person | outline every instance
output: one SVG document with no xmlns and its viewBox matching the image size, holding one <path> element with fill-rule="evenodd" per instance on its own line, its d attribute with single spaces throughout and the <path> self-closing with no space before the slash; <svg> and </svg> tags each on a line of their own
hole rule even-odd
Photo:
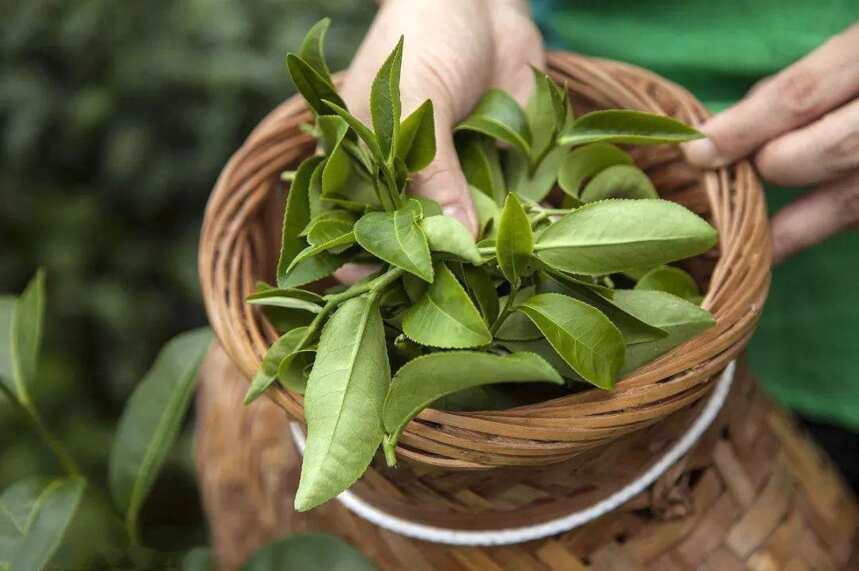
<svg viewBox="0 0 859 571">
<path fill-rule="evenodd" d="M 557 48 L 637 63 L 687 86 L 713 110 L 723 110 L 699 127 L 709 138 L 685 144 L 687 161 L 702 168 L 715 168 L 743 158 L 751 160 L 764 181 L 784 187 L 811 187 L 772 216 L 775 264 L 844 230 L 859 227 L 859 23 L 859 3 L 854 0 L 799 1 L 761 0 L 751 3 L 692 0 L 633 3 L 623 0 L 534 0 L 531 7 L 525 0 L 382 0 L 378 14 L 352 62 L 343 89 L 344 100 L 359 117 L 369 120 L 368 95 L 374 74 L 402 33 L 405 37 L 401 83 L 404 116 L 429 97 L 435 104 L 438 152 L 435 161 L 415 178 L 411 191 L 434 199 L 473 231 L 477 220 L 449 133 L 490 86 L 501 87 L 524 104 L 532 85 L 529 65 L 544 66 L 544 41 L 531 13 L 532 7 L 550 43 Z M 752 347 L 752 363 L 767 385 L 789 405 L 859 427 L 859 374 L 851 363 L 859 343 L 859 307 L 854 298 L 859 276 L 855 235 L 846 242 L 838 240 L 790 265 L 791 271 L 776 276 L 768 309 Z M 769 189 L 772 202 L 783 202 L 788 191 Z"/>
</svg>

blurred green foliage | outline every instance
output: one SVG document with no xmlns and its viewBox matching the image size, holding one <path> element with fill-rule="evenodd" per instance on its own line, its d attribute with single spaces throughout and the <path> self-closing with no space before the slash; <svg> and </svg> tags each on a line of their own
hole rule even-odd
<svg viewBox="0 0 859 571">
<path fill-rule="evenodd" d="M 56 429 L 93 479 L 103 479 L 115 423 L 124 402 L 163 343 L 176 333 L 206 323 L 197 284 L 196 251 L 200 223 L 207 196 L 223 164 L 255 124 L 276 104 L 294 92 L 283 64 L 286 51 L 296 48 L 305 31 L 320 17 L 331 16 L 334 22 L 328 41 L 329 57 L 335 68 L 345 67 L 374 13 L 372 0 L 150 0 L 146 1 L 86 0 L 0 0 L 0 268 L 0 291 L 19 292 L 37 266 L 47 267 L 49 278 L 47 338 L 35 393 L 50 424 Z M 7 405 L 0 400 L 0 488 L 27 474 L 56 472 L 50 456 L 26 433 Z M 194 489 L 187 434 L 166 471 L 172 486 L 158 485 L 143 518 L 155 524 L 169 520 L 202 528 L 197 506 L 187 506 L 188 489 Z"/>
</svg>

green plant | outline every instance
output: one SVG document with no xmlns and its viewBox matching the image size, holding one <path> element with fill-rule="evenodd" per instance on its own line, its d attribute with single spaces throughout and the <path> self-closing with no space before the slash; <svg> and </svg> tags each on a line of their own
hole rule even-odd
<svg viewBox="0 0 859 571">
<path fill-rule="evenodd" d="M 245 400 L 251 401 L 277 381 L 303 395 L 308 437 L 295 505 L 298 510 L 309 510 L 349 487 L 364 472 L 381 444 L 391 465 L 400 430 L 426 406 L 485 408 L 512 401 L 499 383 L 536 382 L 576 387 L 585 382 L 609 390 L 620 374 L 668 350 L 713 324 L 712 316 L 698 306 L 661 288 L 695 298 L 694 280 L 676 279 L 681 270 L 664 265 L 704 252 L 716 245 L 716 231 L 705 221 L 676 203 L 659 200 L 649 179 L 615 143 L 641 144 L 674 143 L 700 137 L 699 132 L 670 118 L 626 110 L 597 111 L 574 119 L 566 90 L 535 69 L 535 94 L 524 110 L 504 91 L 490 90 L 455 131 L 458 152 L 481 219 L 477 242 L 458 221 L 443 215 L 438 203 L 406 194 L 410 175 L 430 163 L 436 151 L 431 100 L 400 121 L 399 78 L 403 44 L 402 38 L 379 71 L 370 94 L 372 128 L 351 115 L 333 85 L 323 53 L 327 19 L 312 27 L 299 51 L 286 58 L 294 83 L 316 116 L 307 129 L 317 137 L 323 154 L 309 158 L 283 177 L 291 182 L 284 215 L 282 248 L 277 270 L 277 287 L 262 284 L 248 302 L 258 304 L 284 332 L 267 353 Z M 320 293 L 299 288 L 327 276 L 342 265 L 354 262 L 376 263 L 381 268 L 361 282 Z M 545 200 L 557 181 L 565 194 L 560 208 L 546 205 Z M 646 274 L 636 289 L 615 289 L 615 283 L 629 283 Z"/>
<path fill-rule="evenodd" d="M 40 270 L 20 296 L 0 296 L 0 390 L 25 418 L 55 456 L 64 474 L 50 478 L 35 476 L 16 482 L 0 493 L 0 571 L 36 571 L 48 568 L 77 568 L 73 561 L 52 562 L 67 545 L 70 528 L 75 525 L 86 496 L 104 495 L 83 473 L 79 465 L 47 425 L 31 395 L 30 389 L 36 377 L 45 320 L 45 276 Z M 138 530 L 139 512 L 159 473 L 187 412 L 196 383 L 198 367 L 213 338 L 209 329 L 200 329 L 177 336 L 166 345 L 150 370 L 129 399 L 118 428 L 110 456 L 109 491 L 113 501 L 115 523 L 127 531 L 118 555 L 102 557 L 104 564 L 123 562 L 124 568 L 137 568 L 166 563 L 163 556 L 142 545 Z M 317 569 L 320 561 L 328 562 L 330 568 L 347 569 L 371 568 L 370 564 L 352 548 L 336 538 L 311 534 L 292 537 L 264 548 L 249 561 L 245 569 L 252 571 L 271 568 L 280 561 L 293 569 Z M 212 569 L 207 549 L 194 549 L 184 558 L 183 569 Z"/>
</svg>

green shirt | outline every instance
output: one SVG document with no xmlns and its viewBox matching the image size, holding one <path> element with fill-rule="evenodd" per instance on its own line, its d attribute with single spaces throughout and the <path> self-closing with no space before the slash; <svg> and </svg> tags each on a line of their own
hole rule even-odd
<svg viewBox="0 0 859 571">
<path fill-rule="evenodd" d="M 783 69 L 859 19 L 859 0 L 795 0 L 667 0 L 640 2 L 621 0 L 533 0 L 534 13 L 550 47 L 630 62 L 648 68 L 687 87 L 715 113 L 740 99 L 757 80 Z M 749 352 L 752 367 L 771 392 L 788 406 L 809 415 L 839 422 L 859 430 L 859 233 L 847 233 L 799 255 L 776 269 L 767 307 Z M 769 188 L 768 198 L 772 212 L 799 195 L 800 191 Z"/>
</svg>

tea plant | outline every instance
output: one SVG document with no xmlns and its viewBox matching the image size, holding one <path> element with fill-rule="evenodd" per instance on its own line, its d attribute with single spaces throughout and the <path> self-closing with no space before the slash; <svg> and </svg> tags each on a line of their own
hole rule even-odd
<svg viewBox="0 0 859 571">
<path fill-rule="evenodd" d="M 403 49 L 402 38 L 379 71 L 370 91 L 371 126 L 351 115 L 334 87 L 323 52 L 327 20 L 312 27 L 298 53 L 287 56 L 290 75 L 316 117 L 306 129 L 317 138 L 321 151 L 284 177 L 290 181 L 284 216 L 282 244 L 275 287 L 261 284 L 248 303 L 259 305 L 283 335 L 269 349 L 246 397 L 249 403 L 277 381 L 303 396 L 308 436 L 295 508 L 306 511 L 335 496 L 363 474 L 381 444 L 389 464 L 394 466 L 396 441 L 406 424 L 428 405 L 471 410 L 516 404 L 504 387 L 552 383 L 574 389 L 584 383 L 611 390 L 617 378 L 713 325 L 713 316 L 697 305 L 701 297 L 693 278 L 666 264 L 709 251 L 718 241 L 714 227 L 680 205 L 659 199 L 652 183 L 618 144 L 676 143 L 700 137 L 697 131 L 671 118 L 628 110 L 605 110 L 574 117 L 565 89 L 534 69 L 535 92 L 525 110 L 501 90 L 489 90 L 455 132 L 456 147 L 481 221 L 477 239 L 455 219 L 443 215 L 438 203 L 406 194 L 411 175 L 428 165 L 435 155 L 433 108 L 429 100 L 401 120 L 399 81 Z M 363 281 L 323 292 L 304 288 L 348 263 L 374 263 L 379 269 Z M 564 195 L 558 207 L 545 201 L 557 183 Z"/>
</svg>

